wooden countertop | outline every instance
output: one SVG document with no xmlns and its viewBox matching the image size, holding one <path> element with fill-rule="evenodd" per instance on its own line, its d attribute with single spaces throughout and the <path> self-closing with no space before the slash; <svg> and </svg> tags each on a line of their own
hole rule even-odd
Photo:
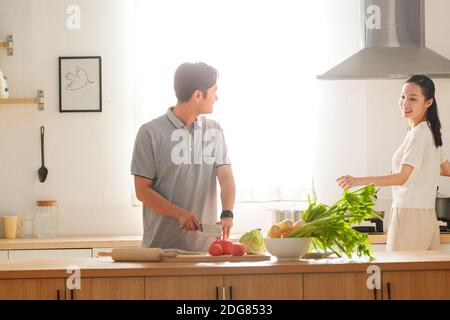
<svg viewBox="0 0 450 320">
<path fill-rule="evenodd" d="M 368 265 L 378 265 L 382 271 L 431 270 L 450 270 L 450 254 L 434 251 L 412 251 L 410 252 L 375 252 L 376 260 L 370 263 L 365 259 L 356 260 L 351 262 L 345 259 L 340 258 L 314 259 L 290 261 L 277 261 L 273 256 L 271 261 L 253 262 L 217 262 L 213 263 L 161 262 L 132 263 L 114 262 L 109 258 L 93 259 L 81 258 L 77 259 L 25 260 L 0 260 L 0 279 L 27 278 L 66 278 L 70 275 L 66 270 L 71 266 L 79 266 L 81 277 L 131 277 L 164 276 L 209 275 L 256 274 L 344 272 L 367 272 Z"/>
<path fill-rule="evenodd" d="M 74 236 L 72 237 L 42 238 L 31 238 L 9 239 L 0 239 L 0 250 L 14 250 L 37 249 L 68 249 L 79 248 L 77 249 L 86 248 L 106 248 L 130 246 L 140 246 L 141 244 L 142 236 Z"/>
</svg>

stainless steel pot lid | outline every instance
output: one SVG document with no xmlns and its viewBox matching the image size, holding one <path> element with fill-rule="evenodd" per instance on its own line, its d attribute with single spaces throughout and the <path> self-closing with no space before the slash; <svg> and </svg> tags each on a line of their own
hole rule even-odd
<svg viewBox="0 0 450 320">
<path fill-rule="evenodd" d="M 449 199 L 450 197 L 450 196 L 448 196 L 439 192 L 437 192 L 436 197 L 436 198 L 440 198 Z"/>
</svg>

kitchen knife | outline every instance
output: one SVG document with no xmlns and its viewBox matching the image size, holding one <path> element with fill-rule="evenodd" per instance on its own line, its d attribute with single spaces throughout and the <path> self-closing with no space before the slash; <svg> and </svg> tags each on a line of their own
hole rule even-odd
<svg viewBox="0 0 450 320">
<path fill-rule="evenodd" d="M 201 224 L 201 230 L 198 230 L 201 232 L 206 236 L 214 237 L 219 238 L 222 236 L 222 226 L 219 224 Z"/>
</svg>

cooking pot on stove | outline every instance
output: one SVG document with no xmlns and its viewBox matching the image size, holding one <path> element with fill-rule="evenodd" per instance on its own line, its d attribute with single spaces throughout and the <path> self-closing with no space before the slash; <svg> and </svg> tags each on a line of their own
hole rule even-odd
<svg viewBox="0 0 450 320">
<path fill-rule="evenodd" d="M 271 209 L 272 215 L 272 224 L 276 224 L 281 222 L 284 220 L 289 219 L 295 222 L 301 219 L 302 214 L 303 210 L 289 210 L 275 209 Z"/>
<path fill-rule="evenodd" d="M 435 207 L 437 218 L 437 219 L 445 222 L 446 221 L 450 221 L 450 197 L 445 195 L 438 192 L 437 193 L 436 198 Z"/>
</svg>

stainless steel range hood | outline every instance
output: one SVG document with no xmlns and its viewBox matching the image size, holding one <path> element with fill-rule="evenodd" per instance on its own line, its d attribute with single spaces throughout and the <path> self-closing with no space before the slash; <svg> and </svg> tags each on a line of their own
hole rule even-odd
<svg viewBox="0 0 450 320">
<path fill-rule="evenodd" d="M 430 49 L 425 46 L 424 0 L 361 0 L 362 22 L 365 48 L 355 54 L 322 75 L 317 76 L 318 79 L 338 80 L 351 79 L 403 79 L 412 74 L 425 74 L 433 78 L 450 78 L 450 60 Z"/>
</svg>

